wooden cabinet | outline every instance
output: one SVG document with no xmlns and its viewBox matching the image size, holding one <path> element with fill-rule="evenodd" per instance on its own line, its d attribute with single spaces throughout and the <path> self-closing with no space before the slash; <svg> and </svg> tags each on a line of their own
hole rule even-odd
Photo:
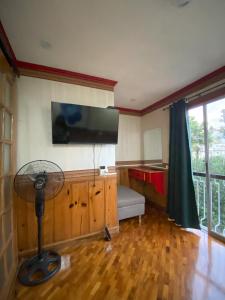
<svg viewBox="0 0 225 300">
<path fill-rule="evenodd" d="M 59 194 L 54 198 L 54 241 L 57 242 L 66 239 L 70 239 L 71 237 L 71 213 L 70 184 L 66 182 L 63 187 L 63 188 Z M 46 210 L 45 212 L 45 216 L 47 214 Z"/>
<path fill-rule="evenodd" d="M 90 232 L 89 217 L 89 203 L 88 198 L 89 200 L 88 189 L 88 182 L 80 182 L 76 183 L 72 183 L 71 186 L 71 204 L 72 208 L 71 210 L 72 214 L 71 219 L 71 231 L 72 237 L 76 237 L 82 235 L 88 234 Z"/>
<path fill-rule="evenodd" d="M 105 207 L 106 205 L 105 211 L 106 215 L 105 216 L 106 220 L 106 224 L 109 228 L 118 226 L 118 222 L 117 205 L 117 186 L 116 179 L 114 178 L 112 179 L 108 178 L 105 182 Z"/>
<path fill-rule="evenodd" d="M 16 208 L 17 212 L 17 229 L 18 233 L 17 237 L 18 241 L 18 247 L 19 253 L 27 249 L 33 249 L 37 247 L 37 222 L 35 214 L 35 210 L 34 203 L 30 202 L 26 202 L 24 199 L 17 198 Z M 53 243 L 54 238 L 53 234 L 54 228 L 53 223 L 54 225 L 54 215 L 53 217 L 54 209 L 54 200 L 52 199 L 45 202 L 45 214 L 43 220 L 43 244 L 49 244 Z"/>
<path fill-rule="evenodd" d="M 53 246 L 61 242 L 101 232 L 107 224 L 109 229 L 118 230 L 117 203 L 117 178 L 114 176 L 101 177 L 97 176 L 95 183 L 89 178 L 85 180 L 85 178 L 78 180 L 73 178 L 65 181 L 63 188 L 59 194 L 54 199 L 45 201 L 45 212 L 43 220 L 43 242 L 44 246 Z M 25 201 L 19 198 L 16 199 L 17 207 L 17 223 L 19 252 L 22 253 L 37 247 L 37 223 L 35 213 L 34 203 Z"/>
<path fill-rule="evenodd" d="M 104 181 L 97 180 L 99 181 L 93 182 L 89 182 L 89 193 L 90 213 L 90 232 L 96 232 L 102 230 L 103 230 L 105 223 L 105 207 L 104 186 Z"/>
</svg>

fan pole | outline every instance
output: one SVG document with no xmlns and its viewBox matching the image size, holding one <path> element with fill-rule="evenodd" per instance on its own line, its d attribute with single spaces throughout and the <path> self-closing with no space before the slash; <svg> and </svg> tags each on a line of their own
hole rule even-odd
<svg viewBox="0 0 225 300">
<path fill-rule="evenodd" d="M 38 217 L 38 257 L 41 258 L 42 256 L 42 216 Z"/>
<path fill-rule="evenodd" d="M 35 209 L 37 218 L 38 226 L 38 257 L 41 258 L 42 256 L 42 218 L 44 214 L 44 190 L 42 189 L 38 190 L 37 189 L 36 194 Z"/>
</svg>

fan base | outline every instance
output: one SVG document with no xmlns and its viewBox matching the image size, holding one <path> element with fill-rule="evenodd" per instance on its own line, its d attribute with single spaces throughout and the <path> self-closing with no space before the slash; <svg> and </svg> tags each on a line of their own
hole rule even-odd
<svg viewBox="0 0 225 300">
<path fill-rule="evenodd" d="M 61 257 L 56 252 L 52 251 L 44 251 L 46 252 L 42 252 L 41 257 L 37 255 L 25 261 L 21 266 L 18 275 L 19 282 L 27 286 L 32 286 L 40 284 L 46 281 L 52 277 L 60 270 L 61 266 Z"/>
</svg>

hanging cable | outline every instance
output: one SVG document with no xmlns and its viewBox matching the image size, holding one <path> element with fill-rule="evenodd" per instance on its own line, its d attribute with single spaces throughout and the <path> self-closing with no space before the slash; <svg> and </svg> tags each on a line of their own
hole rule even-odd
<svg viewBox="0 0 225 300">
<path fill-rule="evenodd" d="M 93 178 L 94 176 L 94 188 L 95 186 L 95 144 L 93 144 L 93 161 L 94 173 Z"/>
<path fill-rule="evenodd" d="M 97 158 L 97 165 L 100 166 L 100 160 L 101 156 L 102 148 L 103 145 L 101 144 L 100 143 L 99 148 L 100 146 Z"/>
</svg>

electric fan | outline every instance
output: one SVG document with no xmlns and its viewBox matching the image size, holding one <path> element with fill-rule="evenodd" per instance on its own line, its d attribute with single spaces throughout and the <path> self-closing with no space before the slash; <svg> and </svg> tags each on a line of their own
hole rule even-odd
<svg viewBox="0 0 225 300">
<path fill-rule="evenodd" d="M 63 172 L 59 166 L 51 161 L 43 160 L 37 160 L 25 164 L 17 173 L 14 179 L 14 188 L 18 196 L 24 200 L 34 202 L 37 220 L 38 234 L 38 247 L 37 254 L 31 258 L 26 260 L 21 266 L 18 275 L 18 279 L 22 284 L 30 286 L 36 285 L 46 281 L 57 273 L 61 266 L 61 258 L 55 251 L 43 251 L 42 246 L 42 220 L 44 213 L 44 208 L 45 200 L 53 198 L 61 191 L 64 183 L 64 176 Z"/>
</svg>

